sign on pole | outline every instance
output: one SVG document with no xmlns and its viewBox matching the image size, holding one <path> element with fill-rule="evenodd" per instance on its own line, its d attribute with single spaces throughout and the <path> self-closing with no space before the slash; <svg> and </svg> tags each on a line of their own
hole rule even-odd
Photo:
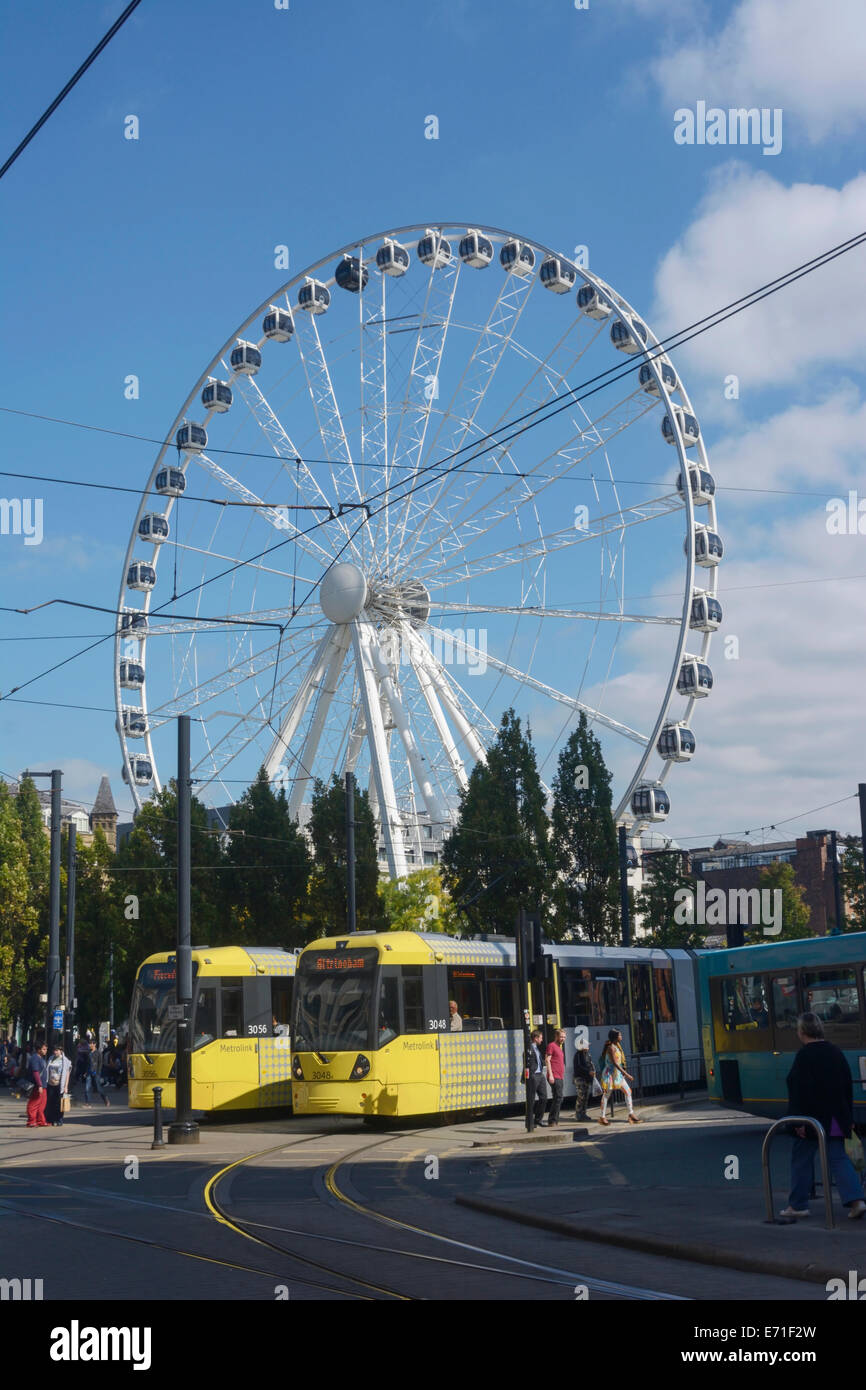
<svg viewBox="0 0 866 1390">
<path fill-rule="evenodd" d="M 64 1013 L 62 1008 L 58 1007 L 53 1010 L 52 1021 L 53 1031 L 63 1031 L 63 1025 Z"/>
</svg>

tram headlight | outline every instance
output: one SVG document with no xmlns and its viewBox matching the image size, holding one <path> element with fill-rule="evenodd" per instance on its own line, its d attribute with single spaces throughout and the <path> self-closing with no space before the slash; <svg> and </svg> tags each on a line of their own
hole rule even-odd
<svg viewBox="0 0 866 1390">
<path fill-rule="evenodd" d="M 359 1080 L 363 1079 L 370 1073 L 370 1062 L 368 1058 L 360 1053 L 356 1058 L 351 1071 L 351 1080 Z"/>
<path fill-rule="evenodd" d="M 297 1056 L 294 1056 L 292 1060 L 291 1068 L 294 1079 L 301 1081 L 304 1080 L 302 1066 Z"/>
</svg>

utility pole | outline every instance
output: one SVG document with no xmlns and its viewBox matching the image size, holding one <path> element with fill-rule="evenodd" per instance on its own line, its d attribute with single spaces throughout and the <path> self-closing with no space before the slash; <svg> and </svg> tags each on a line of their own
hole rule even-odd
<svg viewBox="0 0 866 1390">
<path fill-rule="evenodd" d="M 109 941 L 109 948 L 109 1038 L 113 1034 L 114 1010 L 114 958 L 113 941 Z"/>
<path fill-rule="evenodd" d="M 178 827 L 176 987 L 177 1011 L 181 1016 L 177 1020 L 175 1121 L 168 1127 L 168 1143 L 173 1144 L 192 1144 L 200 1141 L 200 1129 L 191 1112 L 191 1049 L 192 973 L 191 950 L 191 787 L 190 764 L 190 716 L 179 716 L 178 722 L 177 801 Z"/>
<path fill-rule="evenodd" d="M 528 928 L 526 911 L 521 907 L 518 916 L 516 938 L 517 967 L 519 994 L 519 1003 L 523 1021 L 524 1043 L 525 1123 L 526 1131 L 531 1132 L 534 1126 L 533 1096 L 530 1075 L 533 1061 L 531 1042 L 532 1023 L 529 1005 L 529 973 Z"/>
<path fill-rule="evenodd" d="M 355 779 L 353 773 L 345 772 L 345 795 L 346 799 L 345 810 L 347 886 L 347 929 L 350 934 L 356 931 L 356 870 L 354 829 L 355 831 Z"/>
<path fill-rule="evenodd" d="M 618 828 L 620 892 L 621 916 L 621 947 L 628 948 L 631 944 L 631 935 L 627 873 L 628 869 L 626 827 L 622 823 Z"/>
<path fill-rule="evenodd" d="M 861 851 L 863 859 L 864 875 L 864 883 L 866 883 L 866 783 L 860 783 L 858 787 L 861 828 Z"/>
<path fill-rule="evenodd" d="M 76 827 L 71 821 L 68 829 L 67 860 L 66 950 L 66 971 L 65 994 L 67 1045 L 71 1051 L 72 1035 L 71 1030 L 74 1019 L 75 1001 L 74 955 L 75 951 L 76 867 Z"/>
<path fill-rule="evenodd" d="M 60 991 L 60 872 L 61 834 L 61 789 L 62 771 L 55 769 L 50 772 L 35 772 L 25 771 L 24 777 L 50 777 L 51 786 L 50 865 L 49 890 L 49 938 L 46 971 L 46 984 L 47 1006 L 45 1026 L 45 1042 L 50 1048 L 52 1040 L 54 1013 L 59 1004 Z"/>
</svg>

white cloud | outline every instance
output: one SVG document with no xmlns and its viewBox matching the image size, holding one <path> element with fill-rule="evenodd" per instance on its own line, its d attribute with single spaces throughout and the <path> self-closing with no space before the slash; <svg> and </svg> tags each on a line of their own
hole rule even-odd
<svg viewBox="0 0 866 1390">
<path fill-rule="evenodd" d="M 764 172 L 729 164 L 717 174 L 692 223 L 662 260 L 656 275 L 656 308 L 652 323 L 661 336 L 671 333 L 866 229 L 866 174 L 859 175 L 839 190 L 816 184 L 796 184 L 788 188 Z M 699 337 L 673 356 L 719 381 L 732 372 L 739 376 L 741 401 L 754 388 L 798 379 L 814 364 L 831 363 L 860 367 L 866 347 L 866 248 L 859 247 Z"/>
<path fill-rule="evenodd" d="M 721 29 L 713 35 L 705 31 L 656 61 L 653 72 L 672 109 L 704 99 L 711 105 L 780 107 L 803 124 L 810 140 L 818 141 L 833 133 L 849 133 L 866 119 L 866 25 L 862 0 L 833 0 L 829 5 L 810 0 L 740 0 Z"/>
<path fill-rule="evenodd" d="M 793 405 L 755 426 L 744 420 L 736 433 L 728 435 L 710 449 L 710 462 L 718 485 L 747 488 L 822 490 L 835 496 L 851 487 L 866 485 L 866 456 L 863 449 L 866 438 L 866 406 L 854 384 L 846 383 L 822 400 Z M 788 506 L 789 499 L 761 494 L 752 499 L 743 493 L 732 493 L 729 500 L 722 491 L 718 498 L 722 513 L 729 502 L 739 508 L 753 506 L 756 499 L 775 508 Z"/>
</svg>

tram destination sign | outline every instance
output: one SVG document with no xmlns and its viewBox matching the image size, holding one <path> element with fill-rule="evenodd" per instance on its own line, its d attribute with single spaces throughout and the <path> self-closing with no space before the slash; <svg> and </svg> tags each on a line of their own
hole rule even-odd
<svg viewBox="0 0 866 1390">
<path fill-rule="evenodd" d="M 300 963 L 299 970 L 304 973 L 349 973 L 373 970 L 378 962 L 378 951 L 367 949 L 311 951 L 303 956 Z"/>
</svg>

